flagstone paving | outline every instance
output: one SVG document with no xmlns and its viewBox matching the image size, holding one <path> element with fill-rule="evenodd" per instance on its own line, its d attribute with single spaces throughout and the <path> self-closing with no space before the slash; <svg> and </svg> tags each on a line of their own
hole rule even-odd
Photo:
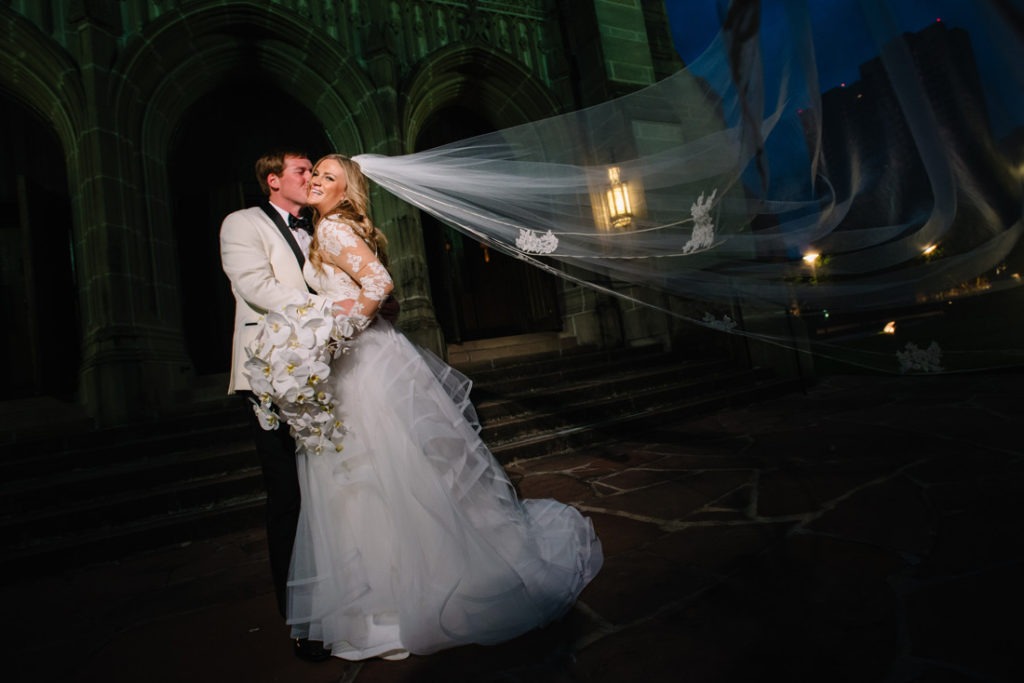
<svg viewBox="0 0 1024 683">
<path fill-rule="evenodd" d="M 263 532 L 256 529 L 0 587 L 9 622 L 22 636 L 7 643 L 5 679 L 31 681 L 250 681 L 466 682 L 685 681 L 692 683 L 755 681 L 884 682 L 1024 681 L 1024 665 L 1017 651 L 1024 600 L 1024 541 L 1020 500 L 1024 491 L 1024 445 L 1017 423 L 1024 410 L 1020 374 L 944 377 L 829 377 L 805 392 L 669 424 L 598 448 L 511 463 L 507 468 L 523 497 L 552 497 L 575 504 L 592 517 L 606 555 L 606 565 L 571 612 L 556 624 L 496 647 L 466 647 L 398 662 L 308 664 L 293 657 L 271 593 Z"/>
</svg>

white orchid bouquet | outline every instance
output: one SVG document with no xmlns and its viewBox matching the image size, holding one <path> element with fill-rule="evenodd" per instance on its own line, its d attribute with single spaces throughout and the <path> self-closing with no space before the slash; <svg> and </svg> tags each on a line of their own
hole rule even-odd
<svg viewBox="0 0 1024 683">
<path fill-rule="evenodd" d="M 263 430 L 278 429 L 282 420 L 287 424 L 294 439 L 310 453 L 318 454 L 328 451 L 341 452 L 347 429 L 335 413 L 335 401 L 328 382 L 331 360 L 350 350 L 349 342 L 356 332 L 346 316 L 338 317 L 324 311 L 311 299 L 302 304 L 289 305 L 282 311 L 269 312 L 261 320 L 257 336 L 247 349 L 249 357 L 244 366 L 252 390 L 255 395 L 254 409 Z"/>
</svg>

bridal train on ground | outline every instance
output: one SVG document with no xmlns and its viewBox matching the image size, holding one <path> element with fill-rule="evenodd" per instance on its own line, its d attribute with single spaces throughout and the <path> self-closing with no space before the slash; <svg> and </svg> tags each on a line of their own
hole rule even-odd
<svg viewBox="0 0 1024 683">
<path fill-rule="evenodd" d="M 469 401 L 470 380 L 427 351 L 414 345 L 386 321 L 379 319 L 353 339 L 350 351 L 333 360 L 330 375 L 338 413 L 348 429 L 341 452 L 308 453 L 300 445 L 298 468 L 303 501 L 288 584 L 288 620 L 294 637 L 323 640 L 335 656 L 354 661 L 404 651 L 422 655 L 458 645 L 499 643 L 548 623 L 567 612 L 604 561 L 591 521 L 573 508 L 553 500 L 519 500 L 504 470 L 479 437 L 475 411 Z M 325 263 L 321 272 L 307 263 L 305 273 L 312 288 L 332 301 L 357 297 L 360 288 L 346 273 Z M 349 244 L 348 225 L 327 220 L 318 229 L 335 230 Z"/>
</svg>

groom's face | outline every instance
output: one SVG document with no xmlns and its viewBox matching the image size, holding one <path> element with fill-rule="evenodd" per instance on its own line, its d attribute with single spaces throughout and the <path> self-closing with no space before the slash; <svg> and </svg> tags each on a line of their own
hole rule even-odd
<svg viewBox="0 0 1024 683">
<path fill-rule="evenodd" d="M 279 198 L 285 202 L 299 206 L 303 206 L 307 204 L 306 187 L 311 175 L 312 164 L 309 159 L 291 156 L 286 156 L 284 160 L 284 168 L 279 176 L 276 176 L 276 182 Z"/>
</svg>

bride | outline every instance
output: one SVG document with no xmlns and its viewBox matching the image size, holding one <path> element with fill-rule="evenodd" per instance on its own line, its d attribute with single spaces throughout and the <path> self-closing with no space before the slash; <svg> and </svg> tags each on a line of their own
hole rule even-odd
<svg viewBox="0 0 1024 683">
<path fill-rule="evenodd" d="M 322 640 L 335 656 L 354 661 L 375 657 L 398 659 L 468 643 L 491 644 L 510 639 L 564 615 L 604 562 L 591 522 L 575 509 L 552 500 L 519 500 L 504 470 L 478 436 L 479 424 L 468 398 L 470 381 L 427 351 L 416 347 L 376 313 L 394 285 L 386 268 L 386 239 L 368 218 L 368 184 L 357 163 L 342 155 L 329 155 L 316 162 L 307 191 L 316 227 L 304 273 L 309 285 L 328 300 L 345 302 L 334 313 L 346 317 L 355 333 L 348 352 L 333 359 L 329 377 L 338 417 L 346 427 L 342 451 L 309 452 L 300 444 L 297 452 L 302 504 L 289 578 L 287 617 L 294 637 Z"/>
</svg>

